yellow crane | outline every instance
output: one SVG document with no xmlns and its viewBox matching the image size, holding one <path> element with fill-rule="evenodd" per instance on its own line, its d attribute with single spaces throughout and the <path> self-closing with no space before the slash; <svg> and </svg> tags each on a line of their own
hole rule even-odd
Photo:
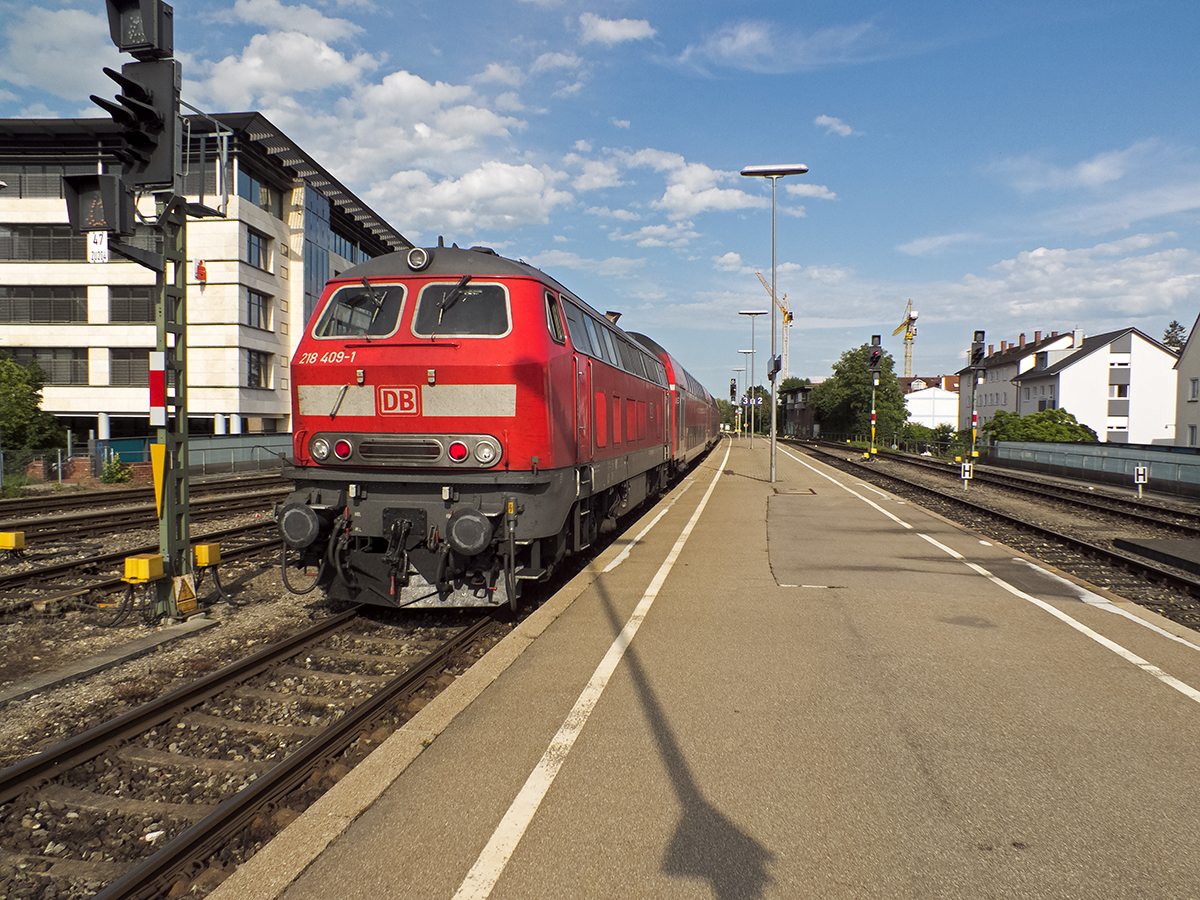
<svg viewBox="0 0 1200 900">
<path fill-rule="evenodd" d="M 787 297 L 785 293 L 782 298 L 774 297 L 770 286 L 760 271 L 756 271 L 757 276 L 782 313 L 783 323 L 781 355 L 781 369 L 780 380 L 789 376 L 789 333 L 793 317 L 787 306 Z"/>
<path fill-rule="evenodd" d="M 907 304 L 904 321 L 893 332 L 893 336 L 904 332 L 905 355 L 904 366 L 904 377 L 912 377 L 912 345 L 917 331 L 916 324 L 918 313 L 912 309 L 912 302 L 910 298 Z"/>
</svg>

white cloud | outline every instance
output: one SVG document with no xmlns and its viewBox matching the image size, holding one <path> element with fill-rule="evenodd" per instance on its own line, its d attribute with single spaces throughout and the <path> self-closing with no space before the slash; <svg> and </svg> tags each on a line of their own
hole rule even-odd
<svg viewBox="0 0 1200 900">
<path fill-rule="evenodd" d="M 639 247 L 670 247 L 678 249 L 686 246 L 699 235 L 689 221 L 667 225 L 655 225 L 645 226 L 635 232 L 628 234 L 615 230 L 609 234 L 609 239 L 616 241 L 634 241 Z"/>
<path fill-rule="evenodd" d="M 608 20 L 590 13 L 585 13 L 580 16 L 579 21 L 582 28 L 581 43 L 599 42 L 611 46 L 625 41 L 646 39 L 654 36 L 656 31 L 647 20 L 636 20 L 630 19 Z"/>
<path fill-rule="evenodd" d="M 571 202 L 573 196 L 555 188 L 554 183 L 562 176 L 546 168 L 539 169 L 527 164 L 518 166 L 498 161 L 489 161 L 458 178 L 448 178 L 435 182 L 423 171 L 398 172 L 386 181 L 374 185 L 363 195 L 366 201 L 407 232 L 446 229 L 466 235 L 475 235 L 483 231 L 500 231 L 531 224 L 546 224 L 554 207 Z"/>
<path fill-rule="evenodd" d="M 523 72 L 518 66 L 493 62 L 488 65 L 483 72 L 473 78 L 472 81 L 476 83 L 497 83 L 515 87 L 521 85 L 525 79 Z"/>
<path fill-rule="evenodd" d="M 591 207 L 586 210 L 587 214 L 608 218 L 614 218 L 625 221 L 637 221 L 641 219 L 640 215 L 631 211 L 622 209 L 612 210 L 607 207 Z"/>
<path fill-rule="evenodd" d="M 922 256 L 931 255 L 956 244 L 980 240 L 982 235 L 975 233 L 955 233 L 916 239 L 895 247 L 899 252 L 914 256 Z"/>
<path fill-rule="evenodd" d="M 1099 203 L 1055 211 L 1045 217 L 1045 227 L 1077 230 L 1087 234 L 1100 234 L 1112 230 L 1129 228 L 1137 222 L 1164 216 L 1171 216 L 1200 209 L 1200 180 L 1167 185 L 1139 191 L 1131 191 L 1121 196 Z"/>
<path fill-rule="evenodd" d="M 275 31 L 297 32 L 326 41 L 335 41 L 348 38 L 363 32 L 363 27 L 344 19 L 326 17 L 323 13 L 306 5 L 286 6 L 279 0 L 236 0 L 232 12 L 235 18 L 246 23 L 263 26 Z"/>
<path fill-rule="evenodd" d="M 700 67 L 711 64 L 764 73 L 807 71 L 880 58 L 884 53 L 883 41 L 871 21 L 823 29 L 809 34 L 799 31 L 790 31 L 771 22 L 759 21 L 742 21 L 723 26 L 700 44 L 687 47 L 678 58 L 679 62 Z"/>
<path fill-rule="evenodd" d="M 617 187 L 626 183 L 620 179 L 619 170 L 616 164 L 609 160 L 589 160 L 573 153 L 564 157 L 564 165 L 571 167 L 578 167 L 582 169 L 582 173 L 572 182 L 572 186 L 577 190 L 581 191 Z"/>
<path fill-rule="evenodd" d="M 1140 253 L 1177 236 L 1166 233 L 1137 235 L 1121 240 L 1078 249 L 1040 247 L 994 264 L 987 276 L 966 275 L 959 283 L 927 287 L 921 310 L 933 306 L 960 319 L 962 305 L 969 300 L 972 308 L 991 310 L 990 318 L 1040 322 L 1050 315 L 1064 328 L 1084 320 L 1124 322 L 1151 315 L 1166 317 L 1186 309 L 1191 316 L 1200 300 L 1200 253 L 1183 247 Z"/>
<path fill-rule="evenodd" d="M 853 132 L 852 128 L 841 119 L 824 115 L 819 115 L 814 120 L 814 124 L 820 127 L 825 127 L 830 134 L 835 133 L 842 136 L 850 136 Z"/>
<path fill-rule="evenodd" d="M 621 257 L 612 257 L 602 260 L 598 260 L 582 257 L 575 253 L 561 250 L 549 250 L 528 258 L 528 262 L 547 272 L 556 267 L 597 273 L 608 276 L 625 276 L 645 267 L 647 260 Z"/>
<path fill-rule="evenodd" d="M 667 174 L 667 185 L 663 196 L 650 204 L 652 208 L 663 210 L 673 220 L 689 218 L 706 211 L 760 208 L 770 205 L 770 201 L 763 197 L 751 195 L 739 189 L 723 188 L 718 185 L 724 182 L 735 182 L 739 178 L 738 174 L 713 169 L 703 163 L 689 163 L 679 154 L 648 148 L 632 153 L 623 150 L 616 155 L 629 167 L 645 166 Z"/>
<path fill-rule="evenodd" d="M 713 267 L 720 271 L 738 273 L 750 271 L 744 265 L 740 254 L 730 251 L 719 257 L 713 256 Z"/>
<path fill-rule="evenodd" d="M 269 107 L 298 92 L 323 91 L 335 88 L 354 88 L 361 84 L 364 73 L 379 65 L 374 58 L 364 53 L 348 58 L 319 39 L 296 31 L 254 35 L 241 55 L 200 66 L 201 79 L 193 85 L 203 102 L 217 108 L 238 110 Z"/>
<path fill-rule="evenodd" d="M 610 119 L 611 124 L 618 128 L 628 130 L 631 126 L 631 120 L 622 120 L 614 118 Z"/>
<path fill-rule="evenodd" d="M 50 10 L 33 5 L 3 25 L 9 41 L 0 56 L 0 80 L 21 87 L 35 87 L 65 99 L 86 102 L 87 95 L 114 96 L 120 91 L 117 85 L 102 74 L 102 67 L 108 67 L 119 70 L 122 62 L 127 61 L 111 43 L 106 16 L 75 9 Z M 95 114 L 102 115 L 97 106 Z"/>
<path fill-rule="evenodd" d="M 1152 160 L 1161 155 L 1159 143 L 1153 139 L 1139 140 L 1123 150 L 1104 151 L 1069 167 L 1062 167 L 1031 156 L 1024 156 L 996 163 L 992 168 L 1010 179 L 1013 187 L 1021 193 L 1027 194 L 1043 190 L 1065 190 L 1079 188 L 1096 188 L 1121 179 L 1132 170 L 1144 168 L 1154 164 Z"/>
<path fill-rule="evenodd" d="M 826 186 L 822 185 L 816 185 L 799 182 L 797 183 L 785 183 L 785 189 L 787 193 L 798 196 L 811 197 L 820 199 L 833 200 L 838 196 Z"/>
<path fill-rule="evenodd" d="M 577 69 L 582 65 L 582 61 L 578 56 L 556 52 L 550 52 L 539 56 L 532 65 L 530 71 L 535 74 L 561 69 Z"/>
</svg>

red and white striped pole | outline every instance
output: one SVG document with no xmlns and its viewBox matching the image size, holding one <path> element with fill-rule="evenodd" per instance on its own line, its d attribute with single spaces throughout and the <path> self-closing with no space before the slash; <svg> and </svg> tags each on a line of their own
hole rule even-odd
<svg viewBox="0 0 1200 900">
<path fill-rule="evenodd" d="M 152 351 L 149 355 L 149 392 L 150 398 L 149 423 L 151 427 L 160 427 L 165 428 L 167 424 L 167 383 L 165 365 L 165 353 L 160 351 Z"/>
</svg>

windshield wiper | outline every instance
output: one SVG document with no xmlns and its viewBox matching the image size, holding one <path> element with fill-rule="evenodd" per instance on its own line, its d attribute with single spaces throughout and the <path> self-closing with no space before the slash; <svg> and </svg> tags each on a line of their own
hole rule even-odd
<svg viewBox="0 0 1200 900">
<path fill-rule="evenodd" d="M 466 285 L 471 281 L 471 275 L 464 275 L 454 288 L 446 295 L 442 299 L 438 305 L 439 312 L 438 319 L 438 325 L 442 323 L 443 312 L 464 295 Z"/>
</svg>

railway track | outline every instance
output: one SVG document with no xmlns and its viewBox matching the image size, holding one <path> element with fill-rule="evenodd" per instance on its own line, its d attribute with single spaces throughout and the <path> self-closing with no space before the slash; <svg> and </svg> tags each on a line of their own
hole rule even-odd
<svg viewBox="0 0 1200 900">
<path fill-rule="evenodd" d="M 426 629 L 403 635 L 390 628 L 372 628 L 356 607 L 298 634 L 0 772 L 0 869 L 16 873 L 0 889 L 6 896 L 42 896 L 52 886 L 57 897 L 155 898 L 215 884 L 333 783 L 411 714 L 411 697 L 443 687 L 500 638 L 505 628 L 487 617 L 462 628 Z"/>
<path fill-rule="evenodd" d="M 1155 534 L 1150 529 L 1161 529 L 1157 536 L 1178 537 L 1181 532 L 1200 535 L 1200 530 L 1177 521 L 1160 522 L 1153 511 L 1137 515 L 1123 504 L 1118 508 L 1108 508 L 1105 501 L 1090 496 L 1086 505 L 1068 496 L 1071 492 L 1041 494 L 1040 503 L 1054 505 L 1053 518 L 1063 519 L 1062 503 L 1074 503 L 1080 511 L 1078 527 L 1054 527 L 1032 520 L 1031 509 L 1019 514 L 999 508 L 994 500 L 984 501 L 961 488 L 942 490 L 882 469 L 876 464 L 847 460 L 844 447 L 839 452 L 806 444 L 802 449 L 820 456 L 824 461 L 933 510 L 976 531 L 1153 610 L 1187 627 L 1200 630 L 1200 579 L 1184 571 L 1116 549 L 1110 542 L 1134 523 L 1144 537 Z M 994 488 L 1009 489 L 1004 479 L 995 479 Z M 1022 495 L 1032 496 L 1028 486 L 1022 485 Z M 1107 536 L 1097 539 L 1098 532 Z"/>
<path fill-rule="evenodd" d="M 7 526 L 13 521 L 64 511 L 72 511 L 84 506 L 127 506 L 141 504 L 153 504 L 155 497 L 153 487 L 130 487 L 107 490 L 46 492 L 35 496 L 0 500 L 0 530 L 14 530 Z M 232 494 L 269 487 L 277 484 L 288 485 L 277 473 L 203 482 L 194 480 L 189 482 L 189 493 L 192 500 L 219 494 Z"/>
</svg>

